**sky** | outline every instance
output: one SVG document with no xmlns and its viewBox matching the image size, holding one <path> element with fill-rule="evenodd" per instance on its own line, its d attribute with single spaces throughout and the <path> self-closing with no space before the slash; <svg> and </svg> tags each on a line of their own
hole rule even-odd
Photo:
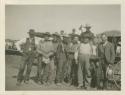
<svg viewBox="0 0 125 95">
<path fill-rule="evenodd" d="M 5 10 L 5 38 L 8 39 L 18 40 L 23 38 L 27 37 L 27 33 L 29 30 L 30 29 L 35 29 L 36 32 L 49 32 L 53 33 L 56 32 L 60 32 L 60 30 L 64 30 L 67 33 L 71 33 L 73 28 L 75 28 L 77 33 L 80 33 L 79 28 L 81 24 L 86 25 L 84 24 L 88 24 L 92 26 L 91 31 L 95 34 L 97 34 L 105 31 L 116 30 L 121 30 L 121 14 L 120 5 L 6 5 Z"/>
</svg>

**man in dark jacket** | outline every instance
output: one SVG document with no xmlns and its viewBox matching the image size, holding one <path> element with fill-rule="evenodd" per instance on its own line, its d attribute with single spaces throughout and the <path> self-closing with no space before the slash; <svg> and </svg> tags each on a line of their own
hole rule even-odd
<svg viewBox="0 0 125 95">
<path fill-rule="evenodd" d="M 106 35 L 104 34 L 101 35 L 102 41 L 103 42 L 99 45 L 98 50 L 98 54 L 101 58 L 101 63 L 104 76 L 103 84 L 105 89 L 107 88 L 107 79 L 106 75 L 107 69 L 108 66 L 112 66 L 114 64 L 115 56 L 115 52 L 113 44 L 109 42 Z"/>
</svg>

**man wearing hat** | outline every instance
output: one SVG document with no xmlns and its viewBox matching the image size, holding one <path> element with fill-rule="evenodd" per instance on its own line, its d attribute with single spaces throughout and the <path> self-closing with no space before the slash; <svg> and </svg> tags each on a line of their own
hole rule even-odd
<svg viewBox="0 0 125 95">
<path fill-rule="evenodd" d="M 57 64 L 57 68 L 56 73 L 57 71 L 56 76 L 56 83 L 58 86 L 62 86 L 60 85 L 64 84 L 65 73 L 66 71 L 65 70 L 66 58 L 67 60 L 66 55 L 66 45 L 67 41 L 66 43 L 67 39 L 66 41 L 67 35 L 63 35 L 62 38 L 63 36 L 63 41 L 59 36 L 58 43 L 58 44 L 56 52 L 56 56 Z"/>
<path fill-rule="evenodd" d="M 107 71 L 109 67 L 114 67 L 112 65 L 114 64 L 115 58 L 115 54 L 114 45 L 108 41 L 108 38 L 106 34 L 103 34 L 101 35 L 102 43 L 99 44 L 98 49 L 98 54 L 101 59 L 101 65 L 103 72 L 104 76 L 103 83 L 104 89 L 107 89 L 108 85 L 107 87 L 108 82 L 108 78 L 107 75 L 108 71 Z"/>
<path fill-rule="evenodd" d="M 36 52 L 36 46 L 37 42 L 35 40 L 35 35 L 34 37 L 35 33 L 35 30 L 34 29 L 30 29 L 28 33 L 29 35 L 30 36 L 21 40 L 16 43 L 17 50 L 18 50 L 24 55 L 22 57 L 23 63 L 20 64 L 19 71 L 17 77 L 17 85 L 20 85 L 23 80 L 24 80 L 25 83 L 28 83 L 29 82 L 29 78 L 31 70 L 32 64 L 34 60 Z M 26 66 L 27 66 L 26 73 L 24 77 L 23 75 L 24 71 Z"/>
<path fill-rule="evenodd" d="M 75 35 L 72 35 L 72 41 L 73 42 L 69 43 L 69 47 L 67 51 L 67 59 L 68 71 L 67 69 L 68 73 L 68 79 L 69 85 L 77 85 L 77 64 L 76 53 L 78 53 L 79 41 L 78 42 L 79 36 L 77 34 L 73 34 Z"/>
<path fill-rule="evenodd" d="M 87 33 L 90 37 L 91 41 L 94 37 L 94 34 L 90 31 L 91 27 L 90 25 L 86 24 L 85 26 L 81 25 L 79 29 L 80 31 L 81 29 L 81 35 L 85 33 Z M 86 29 L 86 31 L 85 32 L 82 30 Z"/>
<path fill-rule="evenodd" d="M 90 87 L 90 79 L 91 75 L 90 70 L 90 62 L 89 62 L 91 54 L 92 54 L 92 50 L 90 42 L 90 35 L 86 32 L 85 32 L 81 34 L 81 42 L 79 46 L 78 53 L 78 88 L 84 87 L 86 89 Z"/>
<path fill-rule="evenodd" d="M 54 74 L 54 78 L 56 81 L 56 72 L 57 74 L 56 70 L 57 72 L 58 59 L 58 55 L 57 48 L 61 40 L 61 37 L 59 33 L 57 32 L 56 31 L 53 35 L 53 40 L 52 41 L 54 49 L 54 68 L 55 66 Z"/>
<path fill-rule="evenodd" d="M 38 63 L 42 65 L 40 66 L 43 66 L 43 71 L 42 80 L 41 80 L 43 84 L 46 84 L 44 85 L 48 84 L 49 85 L 54 83 L 54 59 L 53 61 L 54 57 L 54 49 L 52 41 L 51 41 L 48 39 L 52 36 L 51 35 L 49 32 L 45 32 L 47 33 L 44 33 L 44 42 L 43 40 L 41 44 L 41 41 L 38 45 L 37 51 L 41 56 L 41 61 L 42 59 L 41 63 Z"/>
</svg>

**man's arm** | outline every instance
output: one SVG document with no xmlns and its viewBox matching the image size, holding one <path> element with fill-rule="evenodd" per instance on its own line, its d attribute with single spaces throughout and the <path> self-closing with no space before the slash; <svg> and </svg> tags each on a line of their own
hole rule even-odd
<svg viewBox="0 0 125 95">
<path fill-rule="evenodd" d="M 110 49 L 111 55 L 111 59 L 110 63 L 113 64 L 115 60 L 115 53 L 114 46 L 115 45 L 111 44 L 111 51 Z"/>
<path fill-rule="evenodd" d="M 21 40 L 16 42 L 15 44 L 17 49 L 17 50 L 21 51 L 21 45 L 25 43 L 26 43 L 26 38 L 25 38 Z"/>
<path fill-rule="evenodd" d="M 55 52 L 54 47 L 51 41 L 50 45 L 51 49 L 49 53 L 46 55 L 49 57 L 54 56 L 54 50 Z"/>
<path fill-rule="evenodd" d="M 42 45 L 41 47 L 42 41 L 43 40 L 40 40 L 37 45 L 37 47 L 36 51 L 40 54 L 44 56 L 45 56 L 45 54 L 43 50 L 42 49 Z"/>
</svg>

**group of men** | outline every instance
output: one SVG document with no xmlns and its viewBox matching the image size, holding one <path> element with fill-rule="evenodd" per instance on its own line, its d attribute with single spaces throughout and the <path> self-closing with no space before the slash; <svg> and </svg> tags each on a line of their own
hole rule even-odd
<svg viewBox="0 0 125 95">
<path fill-rule="evenodd" d="M 101 37 L 102 41 L 100 44 L 94 36 L 90 31 L 86 31 L 81 33 L 81 35 L 74 34 L 70 35 L 63 34 L 63 30 L 61 34 L 57 33 L 51 34 L 48 32 L 43 33 L 43 37 L 42 35 L 40 42 L 36 42 L 35 37 L 35 30 L 31 29 L 30 29 L 28 33 L 29 33 L 29 37 L 26 38 L 17 42 L 16 44 L 17 48 L 23 55 L 22 57 L 23 61 L 20 65 L 19 71 L 17 77 L 17 85 L 21 85 L 22 81 L 27 84 L 30 80 L 30 76 L 31 68 L 34 62 L 34 60 L 37 60 L 37 73 L 36 77 L 37 79 L 37 83 L 45 85 L 55 85 L 60 86 L 66 84 L 77 86 L 79 88 L 89 89 L 89 87 L 97 87 L 98 89 L 103 88 L 107 88 L 107 83 L 108 81 L 106 75 L 107 77 L 107 67 L 112 66 L 114 62 L 115 56 L 114 46 L 107 40 L 107 37 L 104 33 Z M 27 67 L 25 75 L 24 76 L 25 67 Z"/>
</svg>

